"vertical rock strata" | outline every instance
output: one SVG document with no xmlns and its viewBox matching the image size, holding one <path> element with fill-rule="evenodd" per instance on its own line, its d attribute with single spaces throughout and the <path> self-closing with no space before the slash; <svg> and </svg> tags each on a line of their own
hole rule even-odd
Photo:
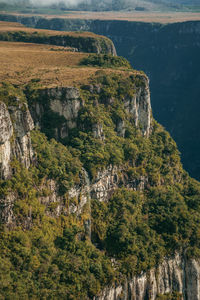
<svg viewBox="0 0 200 300">
<path fill-rule="evenodd" d="M 31 143 L 30 135 L 30 131 L 34 128 L 34 124 L 27 106 L 25 103 L 20 103 L 20 99 L 16 98 L 15 101 L 16 101 L 15 105 L 6 107 L 6 103 L 0 102 L 0 179 L 9 179 L 12 175 L 12 170 L 11 163 L 15 158 L 27 168 L 28 168 L 33 160 L 33 151 Z M 13 209 L 14 203 L 16 196 L 12 191 L 7 195 L 0 195 L 0 220 L 3 224 L 7 224 L 8 226 L 12 226 L 14 219 Z"/>
<path fill-rule="evenodd" d="M 135 95 L 131 98 L 126 98 L 124 101 L 124 106 L 127 112 L 134 118 L 136 126 L 141 128 L 141 130 L 144 136 L 148 137 L 150 133 L 151 123 L 151 104 L 150 99 L 149 82 L 148 78 L 145 76 L 138 76 L 138 77 L 142 82 L 142 86 L 138 88 L 138 89 Z"/>
<path fill-rule="evenodd" d="M 64 139 L 69 135 L 70 130 L 78 126 L 78 118 L 79 112 L 84 106 L 84 101 L 81 97 L 79 89 L 74 87 L 60 87 L 58 88 L 52 88 L 40 90 L 39 93 L 38 99 L 31 104 L 30 110 L 35 123 L 37 125 L 46 133 L 46 121 L 52 113 L 60 117 L 58 124 L 47 124 L 52 131 L 55 138 L 62 141 Z M 140 85 L 136 90 L 133 96 L 125 96 L 123 100 L 124 106 L 124 110 L 130 118 L 134 120 L 135 124 L 142 132 L 143 136 L 148 137 L 151 130 L 151 109 L 149 85 L 149 81 L 146 75 L 136 75 L 136 79 L 140 81 Z M 94 137 L 104 140 L 104 136 L 102 124 L 93 124 L 92 132 Z M 124 136 L 125 132 L 125 127 L 124 120 L 120 120 L 116 127 L 116 130 L 119 136 Z M 93 98 L 93 93 L 99 94 L 100 95 L 102 91 L 101 86 L 90 85 L 87 88 Z M 99 100 L 101 103 L 112 106 L 113 99 L 105 99 L 107 98 Z M 98 105 L 98 102 L 94 105 Z"/>
<path fill-rule="evenodd" d="M 195 259 L 187 259 L 179 254 L 171 258 L 165 258 L 157 267 L 152 269 L 148 273 L 143 273 L 126 281 L 123 285 L 108 287 L 103 291 L 101 295 L 94 298 L 94 300 L 143 300 L 147 299 L 151 300 L 155 300 L 158 294 L 166 294 L 176 290 L 181 294 L 184 300 L 200 300 L 200 261 Z M 8 179 L 12 174 L 10 163 L 15 158 L 27 168 L 29 167 L 33 160 L 33 152 L 30 137 L 30 132 L 34 127 L 33 121 L 27 106 L 25 103 L 21 103 L 20 99 L 16 98 L 14 104 L 6 106 L 4 102 L 0 102 L 0 175 L 1 179 Z M 75 186 L 68 191 L 68 197 L 78 199 L 67 209 L 71 213 L 80 214 L 82 209 L 86 203 L 90 203 L 90 198 L 96 199 L 100 201 L 108 201 L 114 190 L 121 186 L 134 190 L 144 190 L 148 182 L 148 178 L 142 176 L 134 180 L 130 181 L 123 169 L 115 166 L 111 165 L 104 169 L 98 172 L 92 183 L 86 171 L 82 170 L 82 180 L 79 185 Z M 63 118 L 60 127 L 54 127 L 55 137 L 61 138 L 66 138 L 70 130 L 78 126 L 78 118 L 79 112 L 85 104 L 81 98 L 79 90 L 73 87 L 47 89 L 42 91 L 40 95 L 45 99 L 45 101 L 37 102 L 31 104 L 31 110 L 35 123 L 41 127 L 43 122 L 43 117 L 46 111 L 50 111 Z M 124 109 L 129 117 L 134 120 L 136 126 L 140 129 L 143 136 L 148 137 L 151 132 L 151 109 L 149 87 L 147 76 L 141 76 L 141 84 L 132 97 L 128 96 L 123 98 Z M 66 208 L 63 204 L 63 199 L 58 194 L 56 183 L 54 180 L 50 180 L 45 183 L 50 192 L 48 196 L 40 197 L 39 201 L 47 207 L 50 203 L 59 202 L 51 216 L 56 217 L 65 212 Z M 16 195 L 11 190 L 8 195 L 4 196 L 0 195 L 0 221 L 8 225 L 13 223 L 14 218 L 13 207 Z M 92 128 L 94 137 L 104 140 L 103 126 L 100 124 L 94 124 Z M 124 137 L 125 127 L 123 120 L 116 126 L 117 134 Z M 88 235 L 90 235 L 90 219 L 88 218 L 86 223 Z"/>
<path fill-rule="evenodd" d="M 82 101 L 80 97 L 80 93 L 78 89 L 73 87 L 67 87 L 63 88 L 57 88 L 45 89 L 40 91 L 38 101 L 31 104 L 31 110 L 32 116 L 36 125 L 40 127 L 45 131 L 46 128 L 43 129 L 44 119 L 47 114 L 56 113 L 60 117 L 60 121 L 59 126 L 52 123 L 53 133 L 55 138 L 61 140 L 67 137 L 69 130 L 77 126 L 77 121 L 78 113 L 82 105 Z"/>
<path fill-rule="evenodd" d="M 13 128 L 11 120 L 10 115 L 5 104 L 2 102 L 0 102 L 0 176 L 5 179 L 9 176 L 10 172 L 10 168 L 9 164 L 11 157 L 11 144 L 10 139 L 13 134 Z"/>
<path fill-rule="evenodd" d="M 183 300 L 200 300 L 200 261 L 193 259 L 187 259 L 177 254 L 172 258 L 165 258 L 161 264 L 156 268 L 152 269 L 147 273 L 143 273 L 140 275 L 134 277 L 123 285 L 119 286 L 113 287 L 108 288 L 103 291 L 101 296 L 95 298 L 95 300 L 140 300 L 155 300 L 158 294 L 167 294 L 175 291 L 179 292 L 182 296 Z"/>
<path fill-rule="evenodd" d="M 21 162 L 27 169 L 30 165 L 33 157 L 33 152 L 31 144 L 30 136 L 30 132 L 34 127 L 33 121 L 31 117 L 30 113 L 26 104 L 22 104 L 20 103 L 14 106 L 8 106 L 8 108 L 4 102 L 0 102 L 0 173 L 2 179 L 6 179 L 11 175 L 11 171 L 10 162 L 15 158 Z M 19 101 L 16 97 L 16 102 Z"/>
</svg>

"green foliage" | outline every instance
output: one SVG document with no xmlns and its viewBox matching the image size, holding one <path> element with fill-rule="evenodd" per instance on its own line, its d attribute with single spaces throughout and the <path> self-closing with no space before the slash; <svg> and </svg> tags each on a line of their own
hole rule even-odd
<svg viewBox="0 0 200 300">
<path fill-rule="evenodd" d="M 121 77 L 121 75 L 106 75 L 101 72 L 88 86 L 81 87 L 81 96 L 84 102 L 77 119 L 77 127 L 69 130 L 69 134 L 62 144 L 53 138 L 53 131 L 48 130 L 48 138 L 38 130 L 32 131 L 31 138 L 35 154 L 34 161 L 29 169 L 24 168 L 17 160 L 12 162 L 13 175 L 9 180 L 0 180 L 0 193 L 3 200 L 10 194 L 14 195 L 13 212 L 15 221 L 9 231 L 1 223 L 0 248 L 0 298 L 5 299 L 91 299 L 106 286 L 110 285 L 156 266 L 165 255 L 172 255 L 177 249 L 189 257 L 200 257 L 200 184 L 191 178 L 183 171 L 176 145 L 170 136 L 160 125 L 153 121 L 150 138 L 144 138 L 135 125 L 134 119 L 125 108 L 124 102 L 134 96 L 135 93 L 144 83 L 140 75 Z M 40 200 L 51 193 L 47 186 L 48 179 L 53 179 L 59 188 L 59 195 L 65 199 L 63 205 L 68 205 L 67 192 L 75 185 L 81 185 L 82 166 L 88 171 L 92 183 L 98 171 L 110 165 L 118 166 L 118 173 L 116 174 L 118 189 L 112 192 L 108 202 L 100 202 L 92 198 L 79 216 L 69 213 L 66 207 L 65 215 L 52 217 L 59 204 L 59 196 L 56 201 L 46 205 Z M 39 80 L 34 80 L 26 88 L 26 94 L 30 106 L 38 99 Z M 0 95 L 9 106 L 17 90 L 13 86 L 5 85 L 0 89 Z M 43 98 L 41 102 L 48 113 L 42 122 L 46 125 L 49 117 L 54 127 L 63 122 L 49 111 L 49 99 Z M 86 213 L 91 222 L 91 240 L 86 232 L 85 225 Z M 158 295 L 158 299 L 180 299 L 180 295 L 175 292 L 171 295 Z M 123 124 L 124 130 L 123 135 L 119 129 L 119 124 Z M 125 182 L 131 189 L 123 188 Z M 77 199 L 70 200 L 76 204 Z"/>
<path fill-rule="evenodd" d="M 61 219 L 57 220 L 46 218 L 39 227 L 34 226 L 31 230 L 23 231 L 19 228 L 10 232 L 4 233 L 0 238 L 1 249 L 0 280 L 0 295 L 2 299 L 54 299 L 58 298 L 65 299 L 86 299 L 91 298 L 99 293 L 103 286 L 109 284 L 114 276 L 114 272 L 108 259 L 88 241 L 83 241 L 78 238 L 77 233 L 82 231 L 78 224 L 69 225 L 66 218 L 62 218 L 62 225 L 60 224 Z"/>
<path fill-rule="evenodd" d="M 92 54 L 87 57 L 88 58 L 84 58 L 80 61 L 80 65 L 92 66 L 96 67 L 111 68 L 121 68 L 119 67 L 131 69 L 132 68 L 130 64 L 125 58 L 117 56 L 113 56 L 108 54 Z"/>
<path fill-rule="evenodd" d="M 44 32 L 40 32 L 36 31 L 35 32 L 21 31 L 7 31 L 3 32 L 0 32 L 0 41 L 11 41 L 31 43 L 47 44 L 54 45 L 62 46 L 67 47 L 65 46 L 76 48 L 78 49 L 78 51 L 89 53 L 96 53 L 100 51 L 103 54 L 112 53 L 113 46 L 111 41 L 107 38 L 99 36 L 87 36 L 87 34 L 83 35 L 78 34 L 76 35 L 65 34 L 63 35 L 49 35 Z"/>
<path fill-rule="evenodd" d="M 60 187 L 60 193 L 63 194 L 71 187 L 75 184 L 78 184 L 80 179 L 79 176 L 82 166 L 80 162 L 77 158 L 72 156 L 68 149 L 60 143 L 53 139 L 50 141 L 48 141 L 45 135 L 38 131 L 32 131 L 32 135 L 31 135 L 33 146 L 37 154 L 37 170 L 38 168 L 40 179 L 45 177 L 50 178 L 56 180 Z"/>
<path fill-rule="evenodd" d="M 182 294 L 178 293 L 180 292 L 175 291 L 171 294 L 168 293 L 163 295 L 159 294 L 158 295 L 156 298 L 156 300 L 180 300 L 184 297 L 182 297 Z"/>
<path fill-rule="evenodd" d="M 164 243 L 162 239 L 155 231 L 151 229 L 148 223 L 148 216 L 143 210 L 145 199 L 143 194 L 138 192 L 129 191 L 125 189 L 120 189 L 114 193 L 109 202 L 108 205 L 100 204 L 96 201 L 93 201 L 92 218 L 93 238 L 95 242 L 100 244 L 100 247 L 104 247 L 110 256 L 116 258 L 120 263 L 120 271 L 124 274 L 129 277 L 136 273 L 140 273 L 142 270 L 146 270 L 154 266 L 165 253 Z"/>
<path fill-rule="evenodd" d="M 15 87 L 11 84 L 7 82 L 2 82 L 0 88 L 0 101 L 4 102 L 7 106 L 18 106 L 27 102 L 27 101 L 21 89 L 19 89 Z M 23 109 L 23 106 L 19 107 L 22 109 Z"/>
</svg>

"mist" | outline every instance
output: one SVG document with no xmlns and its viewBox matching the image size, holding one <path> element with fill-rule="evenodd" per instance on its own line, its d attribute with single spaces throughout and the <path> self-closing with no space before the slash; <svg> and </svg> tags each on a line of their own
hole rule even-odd
<svg viewBox="0 0 200 300">
<path fill-rule="evenodd" d="M 178 9 L 183 5 L 191 4 L 195 5 L 199 4 L 199 0 L 0 0 L 1 10 L 4 2 L 5 6 L 10 5 L 18 7 L 21 6 L 25 8 L 28 7 L 45 7 L 65 9 L 83 10 L 100 11 L 111 10 L 116 11 L 134 9 L 140 8 L 140 10 L 156 10 L 169 9 L 171 4 L 174 9 L 175 5 Z"/>
<path fill-rule="evenodd" d="M 83 2 L 87 4 L 91 3 L 90 2 L 90 0 L 0 0 L 0 3 L 3 3 L 13 5 L 25 5 L 42 6 L 49 6 L 54 4 L 57 5 L 62 4 L 68 6 L 75 6 Z"/>
</svg>

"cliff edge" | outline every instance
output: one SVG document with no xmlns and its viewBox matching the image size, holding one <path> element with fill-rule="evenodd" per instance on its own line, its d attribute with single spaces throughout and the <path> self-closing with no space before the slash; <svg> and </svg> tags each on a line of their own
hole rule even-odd
<svg viewBox="0 0 200 300">
<path fill-rule="evenodd" d="M 123 299 L 158 299 L 200 299 L 199 286 L 199 252 L 200 183 L 194 180 L 183 170 L 176 144 L 167 132 L 153 118 L 151 110 L 149 83 L 148 77 L 144 73 L 132 69 L 124 59 L 107 54 L 75 53 L 71 51 L 53 50 L 48 46 L 10 42 L 1 42 L 1 50 L 6 49 L 5 59 L 14 59 L 14 52 L 23 53 L 23 63 L 19 59 L 15 66 L 15 74 L 12 68 L 5 74 L 0 73 L 2 79 L 6 77 L 9 82 L 0 85 L 0 239 L 1 246 L 0 261 L 0 294 L 3 299 L 23 298 L 64 299 L 102 299 L 106 300 Z M 29 62 L 29 74 L 24 66 L 24 62 Z M 35 61 L 42 57 L 42 62 L 35 67 Z M 23 70 L 24 78 L 20 77 L 19 70 Z M 33 78 L 35 74 L 41 74 L 41 78 Z"/>
</svg>

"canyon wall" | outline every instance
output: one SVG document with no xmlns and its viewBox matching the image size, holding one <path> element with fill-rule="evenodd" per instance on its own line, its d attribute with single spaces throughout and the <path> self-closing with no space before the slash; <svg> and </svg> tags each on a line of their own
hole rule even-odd
<svg viewBox="0 0 200 300">
<path fill-rule="evenodd" d="M 158 295 L 165 295 L 169 297 L 172 292 L 174 291 L 178 292 L 181 298 L 177 299 L 192 300 L 200 300 L 200 264 L 199 260 L 191 259 L 187 259 L 177 254 L 173 257 L 165 258 L 160 265 L 146 273 L 142 273 L 141 275 L 133 277 L 131 280 L 126 280 L 124 284 L 117 286 L 108 288 L 103 291 L 101 296 L 94 299 L 99 300 L 141 300 L 153 300 L 157 299 Z M 167 299 L 172 299 L 170 298 L 164 298 Z"/>
<path fill-rule="evenodd" d="M 197 112 L 199 111 L 199 84 L 200 80 L 199 73 L 200 57 L 199 59 L 200 43 L 200 21 L 191 21 L 179 23 L 167 24 L 105 20 L 107 21 L 91 20 L 49 19 L 33 16 L 34 17 L 0 15 L 0 20 L 18 21 L 31 27 L 61 30 L 77 30 L 90 31 L 107 36 L 114 42 L 118 54 L 127 58 L 135 69 L 143 69 L 150 79 L 151 97 L 152 105 L 154 116 L 160 123 L 164 125 L 176 141 L 181 152 L 182 161 L 186 170 L 196 179 L 200 179 L 200 165 L 199 154 L 200 136 L 198 132 L 199 122 L 199 117 Z"/>
</svg>

